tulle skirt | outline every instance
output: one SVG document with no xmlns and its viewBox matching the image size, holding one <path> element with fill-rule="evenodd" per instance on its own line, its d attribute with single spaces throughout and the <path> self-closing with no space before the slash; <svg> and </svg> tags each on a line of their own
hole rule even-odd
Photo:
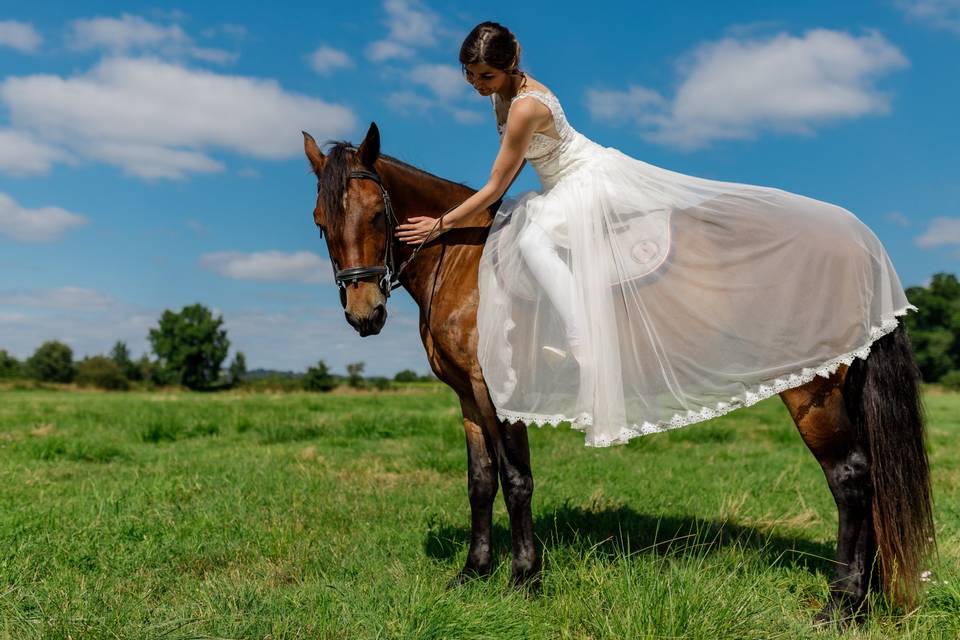
<svg viewBox="0 0 960 640">
<path fill-rule="evenodd" d="M 868 356 L 870 343 L 896 327 L 898 317 L 912 309 L 882 243 L 855 215 L 840 207 L 776 189 L 702 179 L 658 168 L 582 138 L 577 160 L 537 192 L 504 203 L 493 222 L 480 263 L 479 361 L 500 418 L 539 425 L 566 421 L 585 432 L 587 446 L 605 446 L 712 418 L 835 371 L 839 364 Z M 582 339 L 576 355 L 557 361 L 544 346 L 570 354 L 569 326 L 523 257 L 521 245 L 527 225 L 536 225 L 552 242 L 566 272 L 560 272 Z"/>
</svg>

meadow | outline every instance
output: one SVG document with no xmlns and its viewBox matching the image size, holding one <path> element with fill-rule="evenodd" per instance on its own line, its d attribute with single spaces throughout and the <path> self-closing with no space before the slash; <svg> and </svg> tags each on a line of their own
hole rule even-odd
<svg viewBox="0 0 960 640">
<path fill-rule="evenodd" d="M 470 529 L 462 426 L 454 394 L 439 385 L 384 392 L 284 393 L 106 393 L 79 391 L 0 390 L 0 639 L 370 638 L 959 638 L 960 618 L 960 395 L 925 389 L 940 558 L 931 565 L 924 600 L 915 611 L 897 611 L 876 597 L 866 623 L 845 633 L 814 630 L 809 622 L 827 598 L 836 529 L 836 510 L 818 465 L 805 448 L 777 397 L 711 421 L 608 449 L 586 449 L 581 434 L 566 427 L 531 429 L 535 526 L 545 559 L 542 590 L 533 596 L 510 588 L 509 533 L 501 499 L 495 511 L 497 566 L 491 578 L 446 588 L 464 560 Z"/>
</svg>

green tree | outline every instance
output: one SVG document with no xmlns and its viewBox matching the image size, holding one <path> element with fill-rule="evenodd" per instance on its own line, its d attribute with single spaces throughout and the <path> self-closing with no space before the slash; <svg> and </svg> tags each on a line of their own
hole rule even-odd
<svg viewBox="0 0 960 640">
<path fill-rule="evenodd" d="M 359 388 L 363 386 L 364 380 L 362 374 L 365 366 L 363 362 L 357 362 L 355 363 L 350 363 L 346 365 L 349 386 L 355 388 Z"/>
<path fill-rule="evenodd" d="M 0 349 L 0 379 L 9 378 L 14 378 L 19 377 L 22 373 L 21 363 L 13 356 L 6 351 L 7 350 Z"/>
<path fill-rule="evenodd" d="M 151 385 L 158 384 L 156 377 L 156 369 L 153 362 L 152 362 L 147 354 L 143 354 L 139 360 L 135 363 L 138 373 L 137 373 L 139 380 L 143 381 Z"/>
<path fill-rule="evenodd" d="M 125 342 L 121 341 L 117 341 L 111 351 L 109 357 L 120 369 L 128 380 L 135 381 L 142 379 L 140 369 L 137 364 L 132 359 L 128 348 Z"/>
<path fill-rule="evenodd" d="M 415 371 L 409 369 L 405 369 L 395 374 L 394 379 L 395 382 L 416 382 L 420 379 L 418 375 Z"/>
<path fill-rule="evenodd" d="M 235 355 L 228 369 L 229 373 L 229 381 L 232 386 L 238 386 L 243 383 L 247 373 L 246 361 L 244 353 L 238 351 Z"/>
<path fill-rule="evenodd" d="M 936 273 L 927 287 L 911 287 L 906 290 L 907 297 L 918 310 L 905 316 L 905 322 L 923 379 L 928 382 L 935 382 L 948 372 L 960 368 L 960 341 L 957 337 L 960 333 L 960 283 L 954 274 Z"/>
<path fill-rule="evenodd" d="M 336 381 L 330 373 L 329 368 L 323 360 L 320 360 L 315 367 L 310 367 L 307 371 L 302 380 L 303 388 L 309 391 L 320 391 L 324 392 L 332 390 L 336 385 Z"/>
<path fill-rule="evenodd" d="M 222 316 L 214 317 L 211 311 L 201 304 L 186 306 L 178 313 L 167 310 L 162 314 L 157 328 L 150 329 L 149 338 L 154 352 L 157 356 L 158 381 L 162 383 L 178 383 L 195 390 L 210 388 L 218 380 L 222 364 L 229 350 L 229 343 L 226 330 L 222 328 L 223 321 Z"/>
<path fill-rule="evenodd" d="M 74 378 L 75 372 L 72 349 L 67 345 L 58 341 L 47 341 L 40 345 L 33 354 L 26 362 L 25 366 L 30 377 L 47 382 L 70 383 Z"/>
<path fill-rule="evenodd" d="M 374 376 L 366 379 L 366 382 L 374 388 L 381 391 L 385 390 L 389 390 L 391 387 L 391 383 L 390 379 L 384 376 Z"/>
<path fill-rule="evenodd" d="M 78 363 L 76 370 L 76 382 L 82 386 L 91 386 L 109 390 L 127 390 L 130 382 L 118 363 L 112 358 L 99 355 L 86 358 Z"/>
</svg>

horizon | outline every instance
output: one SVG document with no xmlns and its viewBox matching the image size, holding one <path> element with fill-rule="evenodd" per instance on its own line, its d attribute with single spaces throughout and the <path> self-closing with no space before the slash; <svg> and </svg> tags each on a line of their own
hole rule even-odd
<svg viewBox="0 0 960 640">
<path fill-rule="evenodd" d="M 610 2 L 574 20 L 554 3 L 490 3 L 485 13 L 435 2 L 388 0 L 356 6 L 302 4 L 293 15 L 251 2 L 235 2 L 227 13 L 214 7 L 128 9 L 128 4 L 110 1 L 6 6 L 0 14 L 0 238 L 0 347 L 23 361 L 45 340 L 63 340 L 79 358 L 108 352 L 116 341 L 125 341 L 134 356 L 150 352 L 146 334 L 163 313 L 198 301 L 223 317 L 234 352 L 244 351 L 250 370 L 304 371 L 321 359 L 338 372 L 349 362 L 365 361 L 368 376 L 392 375 L 404 369 L 430 373 L 418 330 L 418 308 L 402 289 L 390 298 L 387 323 L 380 335 L 361 339 L 343 318 L 325 249 L 311 221 L 315 186 L 302 151 L 300 132 L 358 143 L 372 120 L 380 127 L 384 153 L 438 176 L 479 189 L 489 174 L 498 146 L 493 109 L 464 82 L 456 59 L 461 40 L 477 22 L 492 18 L 512 28 L 523 45 L 522 67 L 557 93 L 574 128 L 593 140 L 651 164 L 701 177 L 777 187 L 844 206 L 871 227 L 890 255 L 904 288 L 926 285 L 935 272 L 956 273 L 960 252 L 960 213 L 956 210 L 960 187 L 955 109 L 960 87 L 944 79 L 943 69 L 960 47 L 960 0 L 896 0 L 839 5 L 819 0 L 801 6 L 690 2 L 665 6 Z M 525 169 L 508 195 L 541 188 L 531 168 Z"/>
</svg>

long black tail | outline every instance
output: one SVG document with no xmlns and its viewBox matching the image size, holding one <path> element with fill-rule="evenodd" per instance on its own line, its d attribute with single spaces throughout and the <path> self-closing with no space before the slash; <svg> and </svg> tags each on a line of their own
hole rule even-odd
<svg viewBox="0 0 960 640">
<path fill-rule="evenodd" d="M 906 606 L 914 604 L 919 589 L 920 575 L 936 549 L 928 459 L 925 447 L 924 413 L 920 385 L 920 373 L 915 363 L 909 339 L 901 321 L 896 329 L 874 342 L 867 360 L 856 359 L 847 372 L 844 391 L 847 413 L 869 445 L 872 488 L 872 516 L 880 563 L 880 575 L 885 593 L 894 601 Z"/>
</svg>

